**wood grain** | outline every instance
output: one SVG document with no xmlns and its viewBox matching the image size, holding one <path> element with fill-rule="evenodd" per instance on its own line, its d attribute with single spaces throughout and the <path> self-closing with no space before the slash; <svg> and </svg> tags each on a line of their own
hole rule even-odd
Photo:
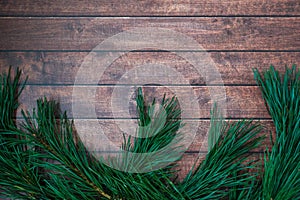
<svg viewBox="0 0 300 200">
<path fill-rule="evenodd" d="M 111 109 L 111 96 L 115 88 L 122 87 L 127 87 L 133 93 L 127 97 L 131 100 L 128 102 L 129 110 L 129 118 L 136 117 L 134 94 L 134 90 L 137 86 L 130 87 L 126 86 L 76 86 L 79 90 L 81 96 L 76 101 L 72 98 L 73 86 L 36 86 L 32 85 L 26 87 L 20 98 L 22 104 L 21 108 L 27 109 L 31 110 L 35 105 L 35 100 L 44 96 L 56 100 L 60 103 L 62 110 L 67 110 L 71 118 L 72 116 L 72 102 L 76 102 L 82 108 L 82 112 L 81 116 L 88 119 L 93 117 L 88 110 L 93 107 L 87 105 L 86 99 L 96 106 L 95 107 L 96 114 L 98 118 L 122 118 L 127 110 L 121 108 L 113 113 Z M 259 90 L 256 86 L 225 86 L 226 95 L 227 117 L 232 118 L 270 118 L 270 117 L 267 111 Z M 189 101 L 191 97 L 189 91 L 191 87 L 185 86 L 145 86 L 144 89 L 145 95 L 151 103 L 153 98 L 161 99 L 165 93 L 170 97 L 174 95 L 173 91 L 178 91 L 177 95 L 182 102 Z M 199 111 L 196 113 L 199 118 L 209 118 L 212 104 L 211 95 L 208 86 L 195 86 L 191 88 L 193 93 L 192 98 L 196 98 L 199 104 Z M 112 105 L 113 107 L 120 106 L 125 96 L 121 98 L 119 103 Z M 85 93 L 93 91 L 91 89 L 96 89 L 95 98 L 91 95 L 93 93 Z M 193 110 L 186 110 L 187 113 L 191 113 L 196 112 Z M 193 109 L 191 107 L 186 109 Z"/>
<path fill-rule="evenodd" d="M 9 65 L 23 69 L 24 76 L 29 76 L 28 83 L 20 99 L 21 106 L 17 113 L 17 120 L 21 121 L 20 109 L 33 109 L 36 99 L 44 96 L 59 101 L 62 110 L 66 110 L 71 118 L 73 114 L 72 109 L 72 103 L 78 103 L 82 108 L 83 114 L 88 108 L 84 99 L 86 93 L 82 92 L 82 99 L 72 99 L 73 85 L 82 63 L 91 50 L 111 36 L 136 28 L 156 27 L 176 31 L 194 40 L 207 50 L 221 76 L 225 86 L 226 95 L 227 117 L 235 120 L 241 118 L 250 118 L 261 119 L 261 124 L 265 127 L 261 134 L 267 136 L 271 130 L 274 134 L 274 127 L 260 93 L 253 78 L 252 68 L 257 68 L 261 71 L 267 69 L 272 63 L 280 72 L 284 72 L 286 65 L 298 64 L 300 60 L 300 0 L 271 0 L 267 1 L 255 0 L 195 0 L 191 1 L 179 0 L 175 2 L 171 0 L 134 1 L 130 0 L 50 0 L 46 1 L 38 0 L 17 0 L 13 1 L 3 0 L 0 3 L 0 73 L 7 72 Z M 182 159 L 178 162 L 179 180 L 182 180 L 191 168 L 200 152 L 200 162 L 204 159 L 207 152 L 207 132 L 209 128 L 209 120 L 212 103 L 209 88 L 204 80 L 190 63 L 175 53 L 167 52 L 154 52 L 150 50 L 164 50 L 159 48 L 151 49 L 128 53 L 114 61 L 106 70 L 95 85 L 82 84 L 74 87 L 87 92 L 96 87 L 96 97 L 87 96 L 95 105 L 95 112 L 98 119 L 94 119 L 92 115 L 84 114 L 82 118 L 74 120 L 83 126 L 83 130 L 88 133 L 91 128 L 89 121 L 101 125 L 107 137 L 117 145 L 121 145 L 124 130 L 120 128 L 119 124 L 129 124 L 132 118 L 136 118 L 136 107 L 133 94 L 129 98 L 128 108 L 130 113 L 129 118 L 121 119 L 124 110 L 118 110 L 113 114 L 111 110 L 111 96 L 114 89 L 120 87 L 130 87 L 126 85 L 115 85 L 126 73 L 140 65 L 164 65 L 177 70 L 188 82 L 177 86 L 172 83 L 165 86 L 143 86 L 148 102 L 154 97 L 160 100 L 164 93 L 171 97 L 175 88 L 182 94 L 181 99 L 189 100 L 190 95 L 187 91 L 192 85 L 192 91 L 199 104 L 199 119 L 187 119 L 186 122 L 198 122 L 199 124 L 191 144 Z M 270 148 L 270 141 L 267 137 L 263 145 L 252 152 L 250 159 L 254 160 L 260 157 L 266 145 Z M 132 40 L 131 43 L 138 46 L 140 42 Z M 131 79 L 134 83 L 138 81 L 138 76 Z M 189 50 L 183 46 L 176 50 Z M 158 40 L 158 45 L 168 40 Z M 196 110 L 187 110 L 188 113 Z"/>
<path fill-rule="evenodd" d="M 12 66 L 15 70 L 19 66 L 23 71 L 23 77 L 28 76 L 28 84 L 47 85 L 66 85 L 74 84 L 77 73 L 88 52 L 0 52 L 0 73 L 8 72 L 8 66 Z M 284 71 L 284 66 L 289 66 L 300 63 L 300 52 L 210 52 L 209 54 L 222 77 L 224 84 L 234 84 L 251 85 L 256 84 L 253 75 L 252 68 L 256 68 L 260 71 L 267 70 L 272 63 L 281 73 Z M 165 65 L 177 71 L 192 85 L 205 84 L 205 82 L 201 76 L 189 62 L 174 53 L 166 52 L 130 52 L 114 61 L 105 71 L 101 78 L 99 76 L 99 84 L 116 84 L 124 74 L 135 67 L 147 64 L 160 65 Z"/>
<path fill-rule="evenodd" d="M 124 139 L 123 134 L 127 137 L 130 135 L 135 136 L 137 124 L 137 120 L 134 120 L 130 123 L 127 122 L 130 120 L 118 119 L 75 119 L 75 129 L 81 138 L 90 138 L 88 145 L 93 145 L 91 146 L 100 145 L 104 142 L 103 138 L 99 138 L 95 135 L 95 132 L 91 131 L 91 124 L 98 129 L 102 129 L 105 135 L 113 144 L 119 148 L 122 144 Z M 192 153 L 199 153 L 197 152 L 206 153 L 208 150 L 208 132 L 210 125 L 210 120 L 182 120 L 187 125 L 193 123 L 198 125 L 194 132 L 188 134 L 191 138 L 188 138 L 188 147 L 187 152 Z M 263 121 L 254 120 L 253 124 L 254 123 L 258 123 L 262 125 L 263 129 L 259 135 L 266 137 L 263 142 L 261 146 L 251 152 L 264 152 L 266 147 L 266 146 L 271 147 L 270 137 L 270 131 L 275 134 L 275 129 L 272 120 L 261 120 Z M 238 122 L 236 120 L 227 120 L 227 122 L 232 123 Z M 181 132 L 188 130 L 193 130 L 182 128 Z M 133 125 L 133 128 L 128 128 L 129 125 Z"/>
<path fill-rule="evenodd" d="M 119 0 L 67 0 L 62 1 L 56 0 L 51 0 L 47 1 L 37 0 L 33 1 L 29 0 L 17 0 L 13 1 L 3 0 L 0 3 L 0 15 L 19 16 L 63 16 L 89 16 L 93 15 L 102 16 L 183 16 L 190 16 L 239 15 L 299 15 L 300 11 L 299 1 L 295 0 L 272 0 L 266 1 L 254 0 L 250 1 L 244 0 L 239 1 L 235 0 L 225 0 L 221 1 L 217 0 L 205 0 L 207 1 L 197 0 L 190 1 L 180 0 L 175 2 L 171 0 L 153 0 L 149 1 Z"/>
<path fill-rule="evenodd" d="M 224 17 L 186 18 L 182 17 L 176 18 L 81 18 L 15 18 L 0 18 L 0 50 L 83 50 L 90 51 L 100 43 L 106 39 L 121 32 L 135 28 L 158 27 L 172 30 L 181 33 L 185 36 L 192 38 L 201 45 L 206 50 L 278 50 L 299 50 L 300 42 L 300 18 L 295 17 L 279 18 L 265 17 L 267 18 L 254 18 L 244 17 L 240 18 L 230 17 Z M 177 48 L 177 50 L 187 50 L 184 45 Z M 137 41 L 130 42 L 138 48 L 139 44 Z M 158 41 L 158 46 L 167 40 Z M 111 49 L 108 46 L 107 50 Z"/>
</svg>

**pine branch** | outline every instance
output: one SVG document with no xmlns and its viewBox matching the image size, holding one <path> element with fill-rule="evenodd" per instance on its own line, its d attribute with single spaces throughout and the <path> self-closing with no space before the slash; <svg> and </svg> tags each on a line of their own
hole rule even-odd
<svg viewBox="0 0 300 200">
<path fill-rule="evenodd" d="M 73 128 L 73 124 L 66 115 L 58 113 L 56 103 L 45 98 L 37 101 L 37 109 L 31 113 L 23 111 L 25 121 L 22 129 L 17 129 L 12 120 L 18 104 L 17 99 L 23 89 L 24 85 L 18 90 L 21 71 L 17 70 L 17 74 L 11 81 L 10 74 L 2 76 L 0 111 L 1 115 L 0 148 L 0 188 L 3 195 L 18 199 L 168 199 L 218 199 L 222 198 L 237 199 L 297 199 L 300 195 L 300 123 L 299 72 L 295 67 L 291 70 L 287 69 L 286 73 L 282 78 L 272 67 L 262 78 L 256 69 L 255 76 L 259 84 L 276 128 L 276 140 L 271 152 L 265 154 L 265 169 L 262 181 L 257 180 L 260 174 L 255 171 L 259 165 L 254 161 L 249 160 L 249 152 L 260 145 L 262 138 L 257 135 L 261 130 L 260 126 L 250 121 L 243 120 L 235 123 L 225 123 L 216 107 L 212 112 L 212 117 L 209 135 L 209 151 L 205 159 L 199 166 L 195 165 L 182 182 L 176 183 L 174 178 L 177 172 L 172 170 L 173 164 L 145 173 L 129 173 L 111 168 L 93 157 L 86 149 Z M 145 105 L 143 94 L 139 88 L 137 98 L 137 107 L 139 118 L 139 127 L 136 133 L 137 137 L 124 137 L 124 142 L 122 148 L 130 153 L 151 153 L 156 152 L 177 142 L 180 138 L 180 129 L 183 125 L 180 119 L 181 112 L 176 98 L 168 99 L 164 98 L 159 108 L 155 107 L 155 99 L 150 106 Z M 176 161 L 181 158 L 175 156 L 182 151 L 181 147 L 174 145 L 169 150 L 169 154 L 163 159 L 166 154 L 159 155 L 154 164 Z M 134 164 L 137 168 L 148 167 L 140 156 L 133 160 L 123 155 L 120 161 L 130 168 Z"/>
<path fill-rule="evenodd" d="M 180 119 L 181 111 L 178 105 L 176 98 L 169 99 L 163 98 L 159 108 L 157 108 L 155 100 L 150 105 L 146 106 L 141 88 L 139 88 L 136 100 L 137 102 L 137 109 L 139 118 L 138 122 L 139 126 L 137 130 L 136 137 L 132 137 L 124 138 L 124 142 L 122 146 L 125 151 L 129 153 L 119 159 L 126 162 L 123 163 L 124 167 L 130 167 L 140 171 L 146 171 L 163 167 L 169 163 L 173 163 L 179 160 L 184 151 L 182 147 L 178 145 L 181 138 L 180 129 L 182 126 L 182 122 Z M 129 157 L 123 159 L 126 155 Z M 171 167 L 165 167 L 169 169 Z"/>
<path fill-rule="evenodd" d="M 257 173 L 247 171 L 257 167 L 254 161 L 249 161 L 249 152 L 259 146 L 263 138 L 258 136 L 258 134 L 261 130 L 261 128 L 258 124 L 254 124 L 250 121 L 241 121 L 231 124 L 227 124 L 221 119 L 218 111 L 213 111 L 212 121 L 217 128 L 211 128 L 209 133 L 211 137 L 217 138 L 216 142 L 208 153 L 204 161 L 198 166 L 194 166 L 195 171 L 191 170 L 185 178 L 179 185 L 179 190 L 184 194 L 187 199 L 219 199 L 230 196 L 233 190 L 243 198 L 251 188 L 251 184 L 254 183 L 258 175 Z"/>
<path fill-rule="evenodd" d="M 58 123 L 55 115 L 56 103 L 52 101 L 49 101 L 45 98 L 37 101 L 37 112 L 34 112 L 32 116 L 28 113 L 22 113 L 27 123 L 22 126 L 27 132 L 26 136 L 27 140 L 31 140 L 32 144 L 33 145 L 42 149 L 46 155 L 41 154 L 36 165 L 44 168 L 54 174 L 52 178 L 59 178 L 67 177 L 80 184 L 72 186 L 80 188 L 84 185 L 93 195 L 98 194 L 109 199 L 112 197 L 110 195 L 105 193 L 102 185 L 97 181 L 95 181 L 96 177 L 86 172 L 89 168 L 89 164 L 93 164 L 90 157 L 86 153 L 84 146 L 80 141 L 77 144 L 74 139 L 72 124 L 67 118 L 65 113 L 62 115 Z M 70 180 L 65 179 L 66 186 Z M 51 184 L 51 180 L 47 180 L 47 184 Z M 84 195 L 83 197 L 88 197 L 88 195 Z M 48 161 L 52 159 L 52 163 Z M 47 158 L 46 163 L 44 158 Z M 54 188 L 53 184 L 51 188 Z"/>
<path fill-rule="evenodd" d="M 64 198 L 82 199 L 107 198 L 117 198 L 140 199 L 167 198 L 176 199 L 177 194 L 175 186 L 170 180 L 170 175 L 163 170 L 157 170 L 152 172 L 139 174 L 133 174 L 119 171 L 111 168 L 105 165 L 94 158 L 87 152 L 83 144 L 78 138 L 74 139 L 74 131 L 72 127 L 72 123 L 68 120 L 66 115 L 61 115 L 59 120 L 57 120 L 56 103 L 43 98 L 37 101 L 37 108 L 32 114 L 23 112 L 25 122 L 22 130 L 18 130 L 13 133 L 20 137 L 9 140 L 9 146 L 20 145 L 25 145 L 29 148 L 27 152 L 22 152 L 25 156 L 30 156 L 30 169 L 42 169 L 47 174 L 36 174 L 37 180 L 41 190 L 38 192 L 34 190 L 35 194 L 34 198 L 41 198 L 46 197 L 51 199 Z M 16 194 L 21 192 L 23 196 L 30 196 L 32 192 L 27 188 L 21 191 L 19 191 L 20 186 L 14 189 Z M 22 176 L 15 176 L 15 182 L 22 186 L 26 179 Z M 30 173 L 36 173 L 36 170 L 31 170 Z M 8 190 L 8 194 L 14 190 Z M 35 186 L 32 182 L 31 187 Z M 13 185 L 10 181 L 8 184 Z"/>
<path fill-rule="evenodd" d="M 18 97 L 19 97 L 25 86 L 27 79 L 27 77 L 24 82 L 25 83 L 20 84 L 21 69 L 20 71 L 18 67 L 15 75 L 11 80 L 12 73 L 11 75 L 11 67 L 9 67 L 9 69 L 8 74 L 3 73 L 5 74 L 0 75 L 0 112 L 1 110 L 0 117 L 0 130 L 7 130 L 16 126 L 14 122 L 16 111 L 19 105 L 18 101 Z"/>
<path fill-rule="evenodd" d="M 9 67 L 8 74 L 4 74 L 0 75 L 0 147 L 0 162 L 1 166 L 0 171 L 0 190 L 3 195 L 7 195 L 12 198 L 33 199 L 37 196 L 42 197 L 45 193 L 40 189 L 41 187 L 38 178 L 36 168 L 32 165 L 31 152 L 27 148 L 25 143 L 18 143 L 17 145 L 11 144 L 11 140 L 14 141 L 21 139 L 14 133 L 17 132 L 15 121 L 16 117 L 16 111 L 19 105 L 18 98 L 23 90 L 27 79 L 27 77 L 22 85 L 20 82 L 21 70 L 17 69 L 14 77 L 12 77 L 11 67 Z"/>
<path fill-rule="evenodd" d="M 287 68 L 285 73 L 282 77 L 272 66 L 261 75 L 256 68 L 254 71 L 254 76 L 261 90 L 264 99 L 267 105 L 268 110 L 273 120 L 276 130 L 276 140 L 269 154 L 268 150 L 265 155 L 265 160 L 262 187 L 260 188 L 261 192 L 261 197 L 265 199 L 281 200 L 282 199 L 300 199 L 300 71 L 294 66 L 290 69 Z"/>
<path fill-rule="evenodd" d="M 99 196 L 92 193 L 93 190 L 97 192 L 101 195 L 108 198 L 115 196 L 131 198 L 144 197 L 141 199 L 151 199 L 156 192 L 158 196 L 163 197 L 171 191 L 166 184 L 166 178 L 160 176 L 165 175 L 162 170 L 141 174 L 134 174 L 118 171 L 107 166 L 93 158 L 85 149 L 83 143 L 79 140 L 75 144 L 73 137 L 73 132 L 71 124 L 67 120 L 66 115 L 60 120 L 60 126 L 56 126 L 55 118 L 53 109 L 55 107 L 51 102 L 43 101 L 38 101 L 38 111 L 36 115 L 30 116 L 26 116 L 27 125 L 30 124 L 32 125 L 25 127 L 28 132 L 33 136 L 34 136 L 33 141 L 43 149 L 44 149 L 51 160 L 55 160 L 61 164 L 42 163 L 44 168 L 51 171 L 56 171 L 56 174 L 64 174 L 55 177 L 57 178 L 54 179 L 63 181 L 62 177 L 67 177 L 72 180 L 73 184 L 77 182 L 76 188 L 83 190 L 82 186 L 85 184 L 86 190 L 90 191 L 91 197 L 88 196 L 86 191 L 83 197 L 81 193 L 76 194 L 74 186 L 68 186 L 69 190 L 79 198 L 89 198 Z M 35 122 L 30 121 L 31 118 L 36 119 L 37 127 L 34 126 Z M 54 183 L 48 180 L 48 184 L 54 187 Z M 58 191 L 62 183 L 54 188 Z"/>
</svg>

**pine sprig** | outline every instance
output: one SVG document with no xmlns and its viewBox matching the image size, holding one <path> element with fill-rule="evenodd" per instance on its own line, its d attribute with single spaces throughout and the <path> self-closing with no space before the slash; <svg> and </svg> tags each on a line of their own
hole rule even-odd
<svg viewBox="0 0 300 200">
<path fill-rule="evenodd" d="M 155 98 L 151 105 L 145 107 L 145 102 L 141 87 L 139 88 L 136 103 L 137 101 L 137 107 L 139 118 L 139 128 L 137 132 L 137 138 L 134 140 L 133 149 L 134 152 L 153 152 L 158 150 L 164 147 L 172 142 L 179 130 L 182 126 L 182 122 L 180 119 L 181 111 L 179 107 L 177 99 L 174 96 L 172 99 L 168 99 L 164 96 L 159 108 L 157 108 Z"/>
<path fill-rule="evenodd" d="M 0 137 L 1 148 L 0 153 L 0 161 L 1 165 L 0 172 L 1 176 L 0 185 L 0 190 L 2 194 L 0 197 L 8 197 L 18 199 L 44 199 L 48 196 L 45 188 L 41 185 L 38 172 L 32 161 L 32 152 L 28 150 L 25 151 L 18 147 L 20 146 L 15 146 L 13 142 L 6 140 L 8 139 L 2 136 L 6 136 L 3 131 Z M 12 135 L 12 132 L 8 132 L 8 134 Z"/>
<path fill-rule="evenodd" d="M 280 200 L 283 199 L 300 199 L 300 72 L 294 65 L 291 69 L 287 68 L 285 73 L 282 77 L 272 66 L 261 75 L 256 68 L 254 71 L 254 76 L 260 88 L 270 114 L 273 120 L 276 130 L 276 140 L 270 152 L 266 152 L 262 185 L 259 189 L 261 192 L 261 198 L 266 199 Z"/>
<path fill-rule="evenodd" d="M 74 139 L 74 133 L 72 124 L 67 118 L 66 114 L 62 115 L 58 125 L 54 114 L 55 103 L 45 100 L 38 100 L 38 108 L 36 113 L 32 115 L 24 115 L 26 122 L 23 128 L 27 131 L 27 140 L 31 140 L 33 145 L 38 147 L 44 150 L 45 155 L 39 154 L 34 156 L 40 157 L 35 165 L 43 168 L 47 171 L 51 172 L 50 176 L 45 178 L 45 182 L 54 195 L 75 196 L 79 199 L 88 199 L 101 197 L 109 199 L 119 197 L 125 197 L 135 199 L 152 199 L 155 192 L 161 197 L 166 196 L 172 196 L 173 189 L 167 185 L 168 176 L 161 170 L 140 174 L 134 174 L 119 171 L 107 166 L 94 158 L 86 150 L 83 143 L 77 138 L 77 143 Z"/>
<path fill-rule="evenodd" d="M 219 137 L 214 145 L 207 155 L 204 161 L 192 171 L 188 174 L 180 185 L 180 190 L 190 199 L 220 199 L 228 196 L 234 190 L 239 193 L 251 189 L 251 182 L 257 178 L 258 174 L 254 172 L 248 172 L 248 170 L 257 168 L 255 162 L 249 161 L 249 152 L 259 146 L 263 138 L 258 136 L 258 133 L 262 130 L 259 124 L 254 124 L 250 121 L 241 121 L 229 124 L 219 119 L 219 129 L 214 129 L 221 132 L 217 134 L 212 131 L 209 134 L 219 135 Z"/>
<path fill-rule="evenodd" d="M 76 136 L 72 122 L 68 119 L 66 114 L 59 115 L 56 103 L 45 98 L 37 100 L 37 109 L 31 113 L 23 111 L 23 116 L 25 120 L 22 129 L 4 130 L 1 135 L 1 143 L 5 148 L 1 149 L 0 156 L 0 161 L 4 163 L 3 166 L 7 166 L 0 169 L 0 186 L 3 193 L 11 198 L 34 199 L 93 199 L 97 198 L 104 199 L 124 198 L 131 199 L 174 199 L 178 196 L 175 186 L 169 178 L 170 175 L 163 170 L 158 170 L 147 173 L 141 173 L 137 174 L 122 172 L 109 167 L 94 158 L 85 148 L 82 142 Z M 11 138 L 3 137 L 9 134 L 16 136 Z M 8 147 L 19 147 L 23 148 L 16 148 L 8 149 Z M 165 104 L 167 108 L 169 104 Z"/>
<path fill-rule="evenodd" d="M 164 97 L 158 108 L 155 99 L 150 105 L 146 105 L 141 87 L 139 88 L 136 100 L 137 102 L 137 109 L 139 118 L 138 123 L 138 127 L 136 137 L 132 137 L 124 138 L 123 149 L 129 153 L 120 158 L 120 160 L 125 162 L 124 166 L 133 168 L 138 171 L 147 171 L 159 168 L 163 168 L 170 169 L 169 163 L 172 163 L 178 161 L 183 153 L 183 147 L 179 146 L 181 137 L 180 133 L 180 129 L 183 125 L 180 119 L 181 111 L 178 107 L 178 102 L 176 98 L 168 99 Z"/>
<path fill-rule="evenodd" d="M 3 129 L 8 129 L 12 127 L 16 127 L 13 119 L 15 119 L 15 114 L 16 110 L 19 106 L 18 99 L 24 88 L 27 80 L 27 77 L 23 83 L 20 82 L 21 70 L 17 69 L 14 77 L 12 79 L 11 67 L 9 67 L 9 69 L 8 74 L 3 73 L 5 74 L 0 75 L 0 126 L 0 130 Z"/>
</svg>

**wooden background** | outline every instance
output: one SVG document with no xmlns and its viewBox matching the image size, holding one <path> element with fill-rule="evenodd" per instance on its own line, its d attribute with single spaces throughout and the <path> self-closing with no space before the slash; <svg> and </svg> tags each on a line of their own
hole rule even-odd
<svg viewBox="0 0 300 200">
<path fill-rule="evenodd" d="M 252 68 L 267 69 L 272 63 L 279 71 L 284 71 L 285 66 L 300 63 L 300 0 L 195 0 L 191 1 L 181 0 L 154 0 L 150 1 L 116 0 L 51 0 L 47 1 L 37 0 L 0 0 L 0 72 L 8 71 L 8 66 L 18 67 L 22 68 L 24 76 L 29 76 L 28 84 L 20 100 L 24 109 L 32 109 L 36 99 L 44 95 L 50 98 L 59 100 L 63 110 L 67 110 L 72 118 L 72 90 L 77 72 L 88 53 L 101 42 L 107 38 L 121 32 L 137 27 L 161 27 L 177 31 L 191 37 L 204 47 L 212 58 L 223 79 L 226 91 L 228 119 L 235 120 L 243 118 L 252 118 L 259 121 L 267 127 L 265 133 L 273 127 L 260 93 L 253 79 Z M 201 107 L 201 118 L 195 119 L 201 123 L 195 139 L 180 164 L 184 174 L 189 168 L 194 159 L 199 152 L 205 155 L 205 144 L 204 137 L 209 126 L 209 110 L 212 104 L 204 81 L 193 71 L 193 67 L 185 60 L 173 53 L 156 50 L 130 52 L 116 60 L 106 71 L 97 85 L 82 85 L 82 87 L 97 87 L 96 104 L 97 121 L 105 125 L 106 134 L 116 143 L 120 143 L 123 136 L 113 120 L 129 120 L 113 116 L 109 108 L 110 96 L 116 83 L 125 72 L 140 64 L 155 63 L 172 66 L 186 77 L 192 86 Z M 184 91 L 189 85 L 159 87 L 153 85 L 148 87 L 148 95 L 160 96 L 170 88 L 177 87 Z M 260 154 L 262 148 L 252 153 L 254 157 Z M 132 117 L 136 116 L 132 105 L 131 110 Z M 85 116 L 83 120 L 94 120 L 89 116 Z"/>
</svg>

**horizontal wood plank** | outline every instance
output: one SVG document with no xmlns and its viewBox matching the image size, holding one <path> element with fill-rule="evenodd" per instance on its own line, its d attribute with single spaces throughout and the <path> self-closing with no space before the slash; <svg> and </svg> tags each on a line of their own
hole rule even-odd
<svg viewBox="0 0 300 200">
<path fill-rule="evenodd" d="M 135 31 L 138 30 L 147 35 L 152 36 L 147 31 L 149 27 L 159 28 L 163 28 L 181 33 L 184 38 L 188 37 L 194 40 L 202 46 L 204 50 L 249 50 L 253 51 L 258 50 L 299 50 L 300 42 L 299 36 L 300 32 L 300 18 L 295 17 L 281 18 L 274 18 L 270 17 L 262 18 L 253 18 L 245 17 L 239 18 L 231 17 L 179 18 L 78 18 L 18 18 L 11 17 L 0 19 L 0 50 L 82 50 L 89 51 L 108 38 L 124 31 L 136 28 L 132 33 L 136 34 L 133 39 L 125 40 L 125 46 L 131 45 L 128 49 L 124 48 L 123 50 L 134 50 L 130 48 L 135 46 L 138 51 L 141 42 L 149 41 Z M 186 42 L 180 38 L 176 42 L 174 37 L 174 49 L 179 50 L 191 50 L 190 46 L 178 45 L 178 42 Z M 170 45 L 169 36 L 158 40 L 156 45 L 158 49 L 162 48 L 162 44 L 167 43 Z M 119 46 L 114 47 L 113 46 L 106 46 L 105 50 L 118 50 Z M 193 47 L 192 51 L 201 49 Z M 163 30 L 158 29 L 156 34 Z M 139 37 L 143 37 L 138 40 L 135 40 Z"/>
<path fill-rule="evenodd" d="M 84 60 L 88 55 L 88 52 L 0 52 L 0 73 L 8 72 L 8 66 L 12 66 L 14 70 L 18 67 L 22 69 L 24 78 L 28 75 L 28 84 L 47 85 L 66 85 L 74 84 L 76 76 Z M 262 71 L 267 70 L 272 63 L 282 74 L 285 70 L 284 66 L 289 66 L 300 63 L 300 52 L 210 52 L 209 54 L 221 76 L 224 84 L 236 84 L 251 85 L 256 84 L 253 75 L 252 68 L 256 68 Z M 130 52 L 114 61 L 105 71 L 101 77 L 99 76 L 99 84 L 117 84 L 120 79 L 125 73 L 134 68 L 145 64 L 152 65 L 165 65 L 177 71 L 192 85 L 205 84 L 205 81 L 192 65 L 187 61 L 174 53 L 166 52 Z"/>
<path fill-rule="evenodd" d="M 124 116 L 131 118 L 136 116 L 134 96 L 134 91 L 138 86 L 77 86 L 75 87 L 80 94 L 74 99 L 72 98 L 73 90 L 73 86 L 36 86 L 32 85 L 26 87 L 20 98 L 22 104 L 21 108 L 28 109 L 35 107 L 35 100 L 44 96 L 56 100 L 60 103 L 62 110 L 67 110 L 71 118 L 73 116 L 72 109 L 72 103 L 76 103 L 80 108 L 82 113 L 77 113 L 75 117 L 91 119 L 95 117 L 90 113 L 94 113 L 95 108 L 96 118 L 124 118 Z M 194 100 L 198 102 L 199 108 L 196 108 L 200 111 L 195 112 L 194 107 L 185 106 L 186 110 L 185 110 L 187 118 L 193 118 L 197 116 L 196 118 L 209 118 L 212 105 L 212 95 L 220 95 L 211 93 L 210 91 L 215 92 L 216 87 L 200 86 L 189 87 L 187 86 L 145 86 L 144 89 L 145 95 L 150 103 L 153 98 L 161 99 L 165 93 L 170 97 L 176 94 L 180 102 L 187 103 Z M 254 86 L 229 86 L 225 87 L 226 97 L 227 117 L 232 118 L 270 118 L 258 87 Z M 123 89 L 121 88 L 129 89 L 130 94 L 120 96 L 113 104 L 111 98 L 111 97 L 115 89 Z M 214 96 L 215 99 L 222 99 L 223 97 Z M 95 98 L 93 95 L 93 91 L 95 88 Z M 112 107 L 117 110 L 112 111 Z M 127 103 L 125 98 L 129 99 Z M 190 104 L 194 106 L 198 104 Z M 127 111 L 130 114 L 126 115 Z M 124 104 L 125 108 L 121 106 Z"/>
<path fill-rule="evenodd" d="M 171 0 L 159 0 L 145 1 L 123 0 L 63 0 L 65 1 L 55 0 L 47 1 L 37 0 L 33 1 L 29 0 L 17 0 L 13 1 L 0 1 L 0 15 L 19 16 L 69 16 L 89 16 L 93 15 L 102 16 L 183 16 L 190 16 L 237 15 L 299 15 L 300 11 L 299 1 L 295 0 L 272 0 L 266 1 L 254 0 L 250 1 L 244 0 L 239 1 L 235 0 L 225 0 L 221 1 L 217 0 L 205 0 L 207 1 L 197 0 L 190 1 L 180 0 L 175 2 Z"/>
<path fill-rule="evenodd" d="M 93 150 L 98 152 L 96 147 L 107 145 L 107 141 L 105 137 L 112 143 L 109 145 L 113 145 L 117 148 L 120 148 L 124 142 L 124 135 L 127 139 L 130 135 L 135 136 L 136 131 L 130 132 L 128 131 L 132 130 L 123 126 L 124 123 L 128 123 L 128 120 L 122 119 L 74 119 L 74 129 L 75 131 L 84 143 L 89 150 Z M 187 142 L 185 143 L 186 153 L 193 154 L 198 154 L 196 153 L 205 154 L 208 152 L 208 133 L 210 125 L 210 120 L 183 120 L 183 123 L 187 124 L 190 123 L 197 123 L 197 127 L 193 133 L 188 133 L 185 138 Z M 270 132 L 273 133 L 273 137 L 275 137 L 275 128 L 273 122 L 270 120 L 261 120 L 263 121 L 254 120 L 253 123 L 259 123 L 263 128 L 259 135 L 265 137 L 261 146 L 251 151 L 253 153 L 261 153 L 265 151 L 267 146 L 270 150 L 271 145 L 270 136 Z M 92 124 L 96 131 L 97 130 L 101 129 L 104 135 L 96 136 L 96 134 L 100 135 L 100 132 L 92 131 L 91 126 Z M 226 120 L 227 122 L 232 124 L 237 122 L 237 120 Z M 19 125 L 25 121 L 22 119 L 18 119 L 17 122 Z M 134 125 L 134 130 L 138 127 L 136 119 Z M 103 151 L 102 154 L 109 154 L 114 152 Z M 180 132 L 185 131 L 183 127 Z"/>
<path fill-rule="evenodd" d="M 123 119 L 75 119 L 74 127 L 80 137 L 87 142 L 87 145 L 95 147 L 106 141 L 101 137 L 97 137 L 96 132 L 92 131 L 92 127 L 96 129 L 101 129 L 105 135 L 116 147 L 120 148 L 124 141 L 123 134 L 125 134 L 126 138 L 130 135 L 135 136 L 137 126 L 137 119 L 131 121 Z M 208 150 L 208 132 L 210 125 L 210 120 L 183 120 L 187 127 L 188 125 L 193 123 L 198 125 L 196 129 L 188 129 L 182 128 L 180 133 L 187 132 L 187 130 L 191 130 L 195 131 L 191 133 L 190 132 L 186 134 L 187 140 L 187 152 L 193 153 L 197 152 L 206 153 Z M 266 146 L 271 147 L 270 136 L 269 138 L 270 131 L 275 134 L 275 129 L 272 120 L 261 120 L 263 121 L 254 120 L 253 124 L 254 123 L 260 123 L 263 127 L 263 131 L 258 135 L 266 137 L 263 142 L 261 146 L 251 152 L 264 152 L 266 147 Z M 227 120 L 227 122 L 232 123 L 238 122 L 236 120 Z M 123 125 L 132 125 L 135 127 L 127 127 Z"/>
</svg>

